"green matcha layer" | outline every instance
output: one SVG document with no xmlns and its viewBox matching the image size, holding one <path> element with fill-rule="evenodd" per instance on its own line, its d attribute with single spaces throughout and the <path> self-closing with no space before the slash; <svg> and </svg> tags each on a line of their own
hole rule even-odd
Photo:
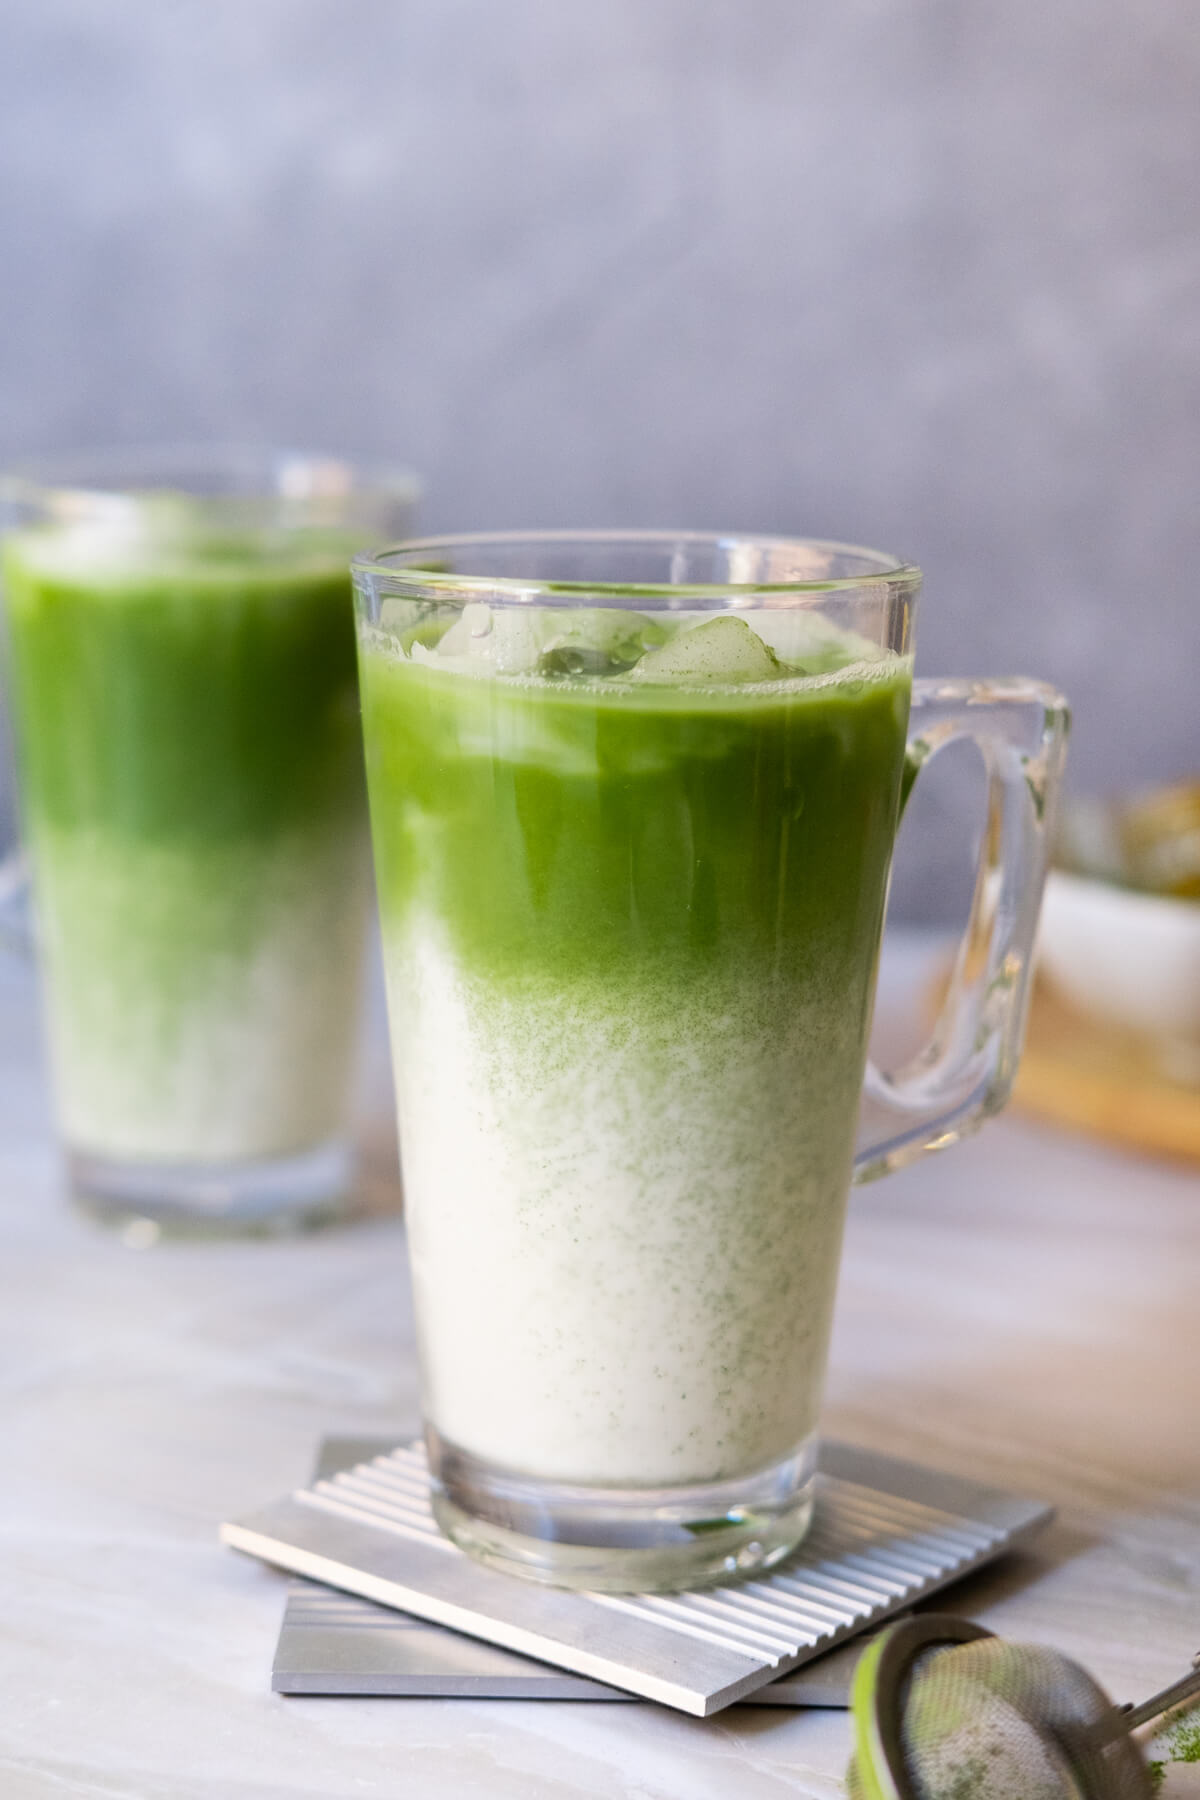
<svg viewBox="0 0 1200 1800">
<path fill-rule="evenodd" d="M 823 1370 L 905 741 L 910 682 L 907 664 L 825 630 L 817 655 L 788 661 L 738 618 L 677 627 L 652 620 L 494 621 L 406 632 L 364 626 L 360 662 L 376 865 L 383 921 L 414 1283 L 428 1414 L 445 1440 L 498 1465 L 563 1481 L 668 1485 L 722 1479 L 788 1458 L 814 1426 Z"/>
<path fill-rule="evenodd" d="M 198 538 L 181 548 L 81 527 L 20 532 L 5 544 L 4 570 L 25 832 L 33 857 L 51 1042 L 63 1128 L 72 1147 L 121 1158 L 213 1161 L 296 1151 L 326 1141 L 340 1124 L 356 1002 L 366 880 L 363 794 L 352 622 L 343 545 Z"/>
</svg>

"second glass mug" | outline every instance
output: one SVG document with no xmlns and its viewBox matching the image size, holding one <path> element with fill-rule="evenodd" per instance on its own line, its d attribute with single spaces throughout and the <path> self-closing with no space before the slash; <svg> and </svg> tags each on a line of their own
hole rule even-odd
<svg viewBox="0 0 1200 1800">
<path fill-rule="evenodd" d="M 1019 1052 L 1048 835 L 1068 727 L 1063 698 L 1036 681 L 912 682 L 917 569 L 875 552 L 808 540 L 655 533 L 536 534 L 428 540 L 355 560 L 361 689 L 433 1507 L 445 1533 L 491 1564 L 554 1584 L 621 1591 L 684 1587 L 768 1569 L 800 1541 L 812 1515 L 817 1427 L 848 1187 L 961 1137 L 1006 1102 Z M 925 1051 L 890 1076 L 867 1065 L 867 1043 L 891 854 L 903 797 L 922 761 L 964 736 L 977 743 L 989 775 L 989 815 L 972 913 L 943 1015 Z M 864 1085 L 881 1130 L 855 1149 Z"/>
<path fill-rule="evenodd" d="M 281 1229 L 330 1217 L 345 1201 L 353 1176 L 347 1116 L 369 902 L 369 871 L 348 560 L 353 549 L 381 533 L 410 530 L 417 482 L 401 468 L 294 453 L 214 447 L 62 457 L 0 479 L 9 675 L 56 1102 L 71 1188 L 87 1209 L 146 1241 L 160 1230 Z"/>
</svg>

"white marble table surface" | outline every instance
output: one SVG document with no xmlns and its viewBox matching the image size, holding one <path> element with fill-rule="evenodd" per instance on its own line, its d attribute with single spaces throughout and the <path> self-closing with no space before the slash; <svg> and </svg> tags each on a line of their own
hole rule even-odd
<svg viewBox="0 0 1200 1800">
<path fill-rule="evenodd" d="M 129 1248 L 74 1216 L 62 1202 L 40 1066 L 30 972 L 0 957 L 0 1518 L 4 1603 L 0 1621 L 0 1795 L 5 1800 L 286 1800 L 409 1795 L 425 1800 L 759 1800 L 840 1795 L 850 1733 L 845 1713 L 736 1708 L 703 1723 L 642 1704 L 283 1699 L 270 1694 L 269 1669 L 283 1603 L 283 1578 L 216 1545 L 216 1524 L 302 1481 L 322 1433 L 401 1435 L 416 1420 L 417 1398 L 401 1224 L 387 1216 L 296 1242 Z M 953 1592 L 953 1605 L 999 1630 L 1057 1644 L 1086 1661 L 1119 1698 L 1138 1698 L 1183 1669 L 1200 1643 L 1200 1184 L 1194 1171 L 1117 1154 L 1009 1116 L 973 1142 L 854 1196 L 830 1377 L 827 1425 L 843 1436 L 1051 1499 L 1061 1514 L 1035 1551 Z M 387 1190 L 386 1103 L 377 1066 L 366 1091 L 377 1183 Z M 1163 1795 L 1200 1792 L 1200 1769 L 1171 1770 Z"/>
</svg>

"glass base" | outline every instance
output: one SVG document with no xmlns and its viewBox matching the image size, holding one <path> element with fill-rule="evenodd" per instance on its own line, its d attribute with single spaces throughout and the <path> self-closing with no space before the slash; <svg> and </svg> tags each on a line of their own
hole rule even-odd
<svg viewBox="0 0 1200 1800">
<path fill-rule="evenodd" d="M 67 1151 L 68 1177 L 73 1200 L 88 1217 L 116 1228 L 132 1247 L 147 1247 L 163 1236 L 279 1235 L 314 1229 L 346 1216 L 351 1209 L 355 1168 L 353 1151 L 339 1139 L 298 1155 L 211 1163 L 115 1159 L 76 1149 Z"/>
<path fill-rule="evenodd" d="M 451 1445 L 426 1426 L 433 1510 L 442 1531 L 469 1554 L 505 1572 L 559 1587 L 610 1592 L 674 1591 L 753 1577 L 781 1562 L 805 1536 L 813 1514 L 817 1441 L 813 1434 L 787 1459 L 739 1479 L 674 1487 L 616 1488 L 573 1485 L 540 1480 L 495 1467 Z"/>
</svg>

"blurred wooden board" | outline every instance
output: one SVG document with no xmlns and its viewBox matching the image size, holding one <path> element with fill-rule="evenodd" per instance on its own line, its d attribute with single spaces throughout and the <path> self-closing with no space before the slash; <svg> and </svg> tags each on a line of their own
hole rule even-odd
<svg viewBox="0 0 1200 1800">
<path fill-rule="evenodd" d="M 1036 982 L 1025 1048 L 1014 1091 L 1014 1103 L 1026 1111 L 1110 1141 L 1151 1152 L 1200 1161 L 1200 1088 L 1173 1081 L 1159 1066 L 1153 1050 L 1141 1038 L 1074 1011 L 1043 979 Z"/>
<path fill-rule="evenodd" d="M 1106 1141 L 1151 1153 L 1200 1163 L 1200 1087 L 1175 1081 L 1162 1070 L 1152 1049 L 1141 1037 L 1075 1011 L 1042 977 L 1036 978 L 1026 1040 L 1014 1090 L 1013 1105 L 1020 1110 Z M 929 1017 L 937 1017 L 949 980 L 949 968 L 942 969 L 930 985 L 928 995 Z"/>
</svg>

